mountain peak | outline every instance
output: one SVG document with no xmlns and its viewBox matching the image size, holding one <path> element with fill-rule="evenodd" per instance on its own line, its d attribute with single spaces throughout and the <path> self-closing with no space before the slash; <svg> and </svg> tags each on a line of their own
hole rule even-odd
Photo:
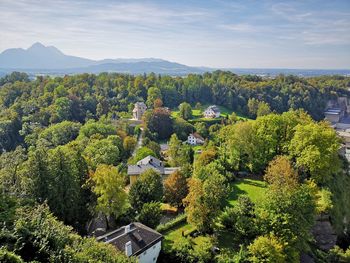
<svg viewBox="0 0 350 263">
<path fill-rule="evenodd" d="M 29 46 L 28 50 L 38 49 L 42 49 L 46 48 L 42 43 L 38 42 L 34 43 L 30 48 Z"/>
</svg>

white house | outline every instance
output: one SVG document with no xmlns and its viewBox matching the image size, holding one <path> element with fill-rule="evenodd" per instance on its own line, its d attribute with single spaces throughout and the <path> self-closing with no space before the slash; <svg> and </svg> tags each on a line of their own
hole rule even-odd
<svg viewBox="0 0 350 263">
<path fill-rule="evenodd" d="M 119 250 L 124 252 L 128 258 L 132 256 L 136 258 L 139 263 L 155 263 L 159 255 L 161 248 L 161 244 L 163 237 L 160 233 L 138 222 L 134 222 L 128 225 L 127 225 L 103 235 L 98 237 L 97 240 L 103 242 L 110 244 L 114 246 Z"/>
<path fill-rule="evenodd" d="M 141 120 L 143 115 L 147 109 L 147 107 L 144 102 L 136 102 L 133 110 L 133 119 L 136 120 Z"/>
<path fill-rule="evenodd" d="M 205 110 L 203 114 L 205 116 L 203 117 L 210 118 L 216 118 L 220 117 L 220 110 L 216 105 L 212 105 L 210 106 Z"/>
<path fill-rule="evenodd" d="M 196 145 L 205 143 L 204 142 L 204 138 L 202 137 L 197 133 L 193 133 L 189 134 L 189 135 L 187 139 L 187 143 L 191 145 Z"/>
</svg>

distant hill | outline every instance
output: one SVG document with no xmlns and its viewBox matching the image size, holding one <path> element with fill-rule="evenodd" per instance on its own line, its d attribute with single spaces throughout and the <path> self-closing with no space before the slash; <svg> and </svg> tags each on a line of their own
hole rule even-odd
<svg viewBox="0 0 350 263">
<path fill-rule="evenodd" d="M 7 49 L 0 54 L 0 77 L 14 71 L 18 71 L 25 72 L 33 76 L 38 75 L 59 75 L 84 73 L 117 72 L 123 73 L 136 74 L 150 73 L 153 72 L 159 74 L 178 75 L 180 76 L 195 73 L 199 74 L 216 70 L 215 68 L 196 67 L 192 67 L 177 63 L 157 58 L 148 58 L 112 59 L 94 60 L 73 56 L 66 55 L 54 46 L 45 46 L 40 43 L 36 43 L 27 49 L 17 48 Z M 225 70 L 233 72 L 239 75 L 245 75 L 249 74 L 267 77 L 273 77 L 279 74 L 291 74 L 301 76 L 336 75 L 345 75 L 350 76 L 350 69 L 338 70 L 298 69 L 260 69 L 238 68 L 230 68 Z"/>
<path fill-rule="evenodd" d="M 40 43 L 35 43 L 30 48 L 26 49 L 19 48 L 7 49 L 0 54 L 0 72 L 8 72 L 16 70 L 34 74 L 70 74 L 86 72 L 88 73 L 111 72 L 120 72 L 134 74 L 138 74 L 154 72 L 159 74 L 182 75 L 193 73 L 201 73 L 205 71 L 199 68 L 191 67 L 177 63 L 171 62 L 165 60 L 153 58 L 129 59 L 114 59 L 94 60 L 78 57 L 66 55 L 54 46 L 45 46 Z"/>
<path fill-rule="evenodd" d="M 31 47 L 27 49 L 17 48 L 12 49 L 8 49 L 4 51 L 0 54 L 0 68 L 11 69 L 62 69 L 78 67 L 84 67 L 90 65 L 92 65 L 95 61 L 83 58 L 65 55 L 61 51 L 51 45 L 46 47 L 40 43 L 34 43 Z"/>
</svg>

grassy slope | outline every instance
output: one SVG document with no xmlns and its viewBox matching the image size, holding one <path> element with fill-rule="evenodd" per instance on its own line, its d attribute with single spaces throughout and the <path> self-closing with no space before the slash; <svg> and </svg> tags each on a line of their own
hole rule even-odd
<svg viewBox="0 0 350 263">
<path fill-rule="evenodd" d="M 264 193 L 266 189 L 265 181 L 261 181 L 252 179 L 237 179 L 235 182 L 231 183 L 230 188 L 231 186 L 231 191 L 229 195 L 228 200 L 229 205 L 234 205 L 237 201 L 239 195 L 248 195 L 252 201 L 256 203 L 260 200 Z"/>
<path fill-rule="evenodd" d="M 251 198 L 253 202 L 258 202 L 264 194 L 265 190 L 265 183 L 262 181 L 251 179 L 238 179 L 230 185 L 231 192 L 230 193 L 227 200 L 227 205 L 233 206 L 237 201 L 239 195 L 247 195 Z M 164 245 L 165 249 L 169 249 L 174 241 L 180 239 L 182 236 L 182 231 L 189 231 L 195 228 L 189 224 L 185 222 L 176 227 L 170 230 L 164 234 Z M 232 234 L 225 232 L 221 232 L 219 236 L 219 247 L 224 248 L 231 248 L 230 245 L 233 239 Z"/>
<path fill-rule="evenodd" d="M 203 111 L 211 104 L 206 104 L 201 106 L 201 109 L 193 109 L 192 112 L 193 117 L 192 120 L 199 120 L 204 121 L 211 120 L 213 119 L 208 119 L 203 117 Z M 221 114 L 221 117 L 226 117 L 226 115 L 231 115 L 233 111 L 223 106 L 218 106 L 220 110 Z M 177 108 L 172 110 L 171 116 L 175 118 L 176 117 L 178 117 L 179 110 Z M 240 114 L 236 113 L 239 118 L 242 119 L 247 119 L 246 117 Z"/>
</svg>

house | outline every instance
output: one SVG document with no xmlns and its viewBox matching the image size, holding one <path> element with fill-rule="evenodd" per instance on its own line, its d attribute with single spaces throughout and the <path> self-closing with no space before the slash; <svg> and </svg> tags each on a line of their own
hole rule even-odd
<svg viewBox="0 0 350 263">
<path fill-rule="evenodd" d="M 339 108 L 329 108 L 324 112 L 326 120 L 327 120 L 332 123 L 338 123 L 343 116 L 343 111 Z"/>
<path fill-rule="evenodd" d="M 147 107 L 144 102 L 136 102 L 133 110 L 133 119 L 136 120 L 141 120 L 143 115 L 147 109 Z"/>
<path fill-rule="evenodd" d="M 216 118 L 220 117 L 220 110 L 216 105 L 212 105 L 210 106 L 205 110 L 203 114 L 205 118 Z"/>
<path fill-rule="evenodd" d="M 156 262 L 160 252 L 161 248 L 161 244 L 163 237 L 160 233 L 138 222 L 134 222 L 130 224 L 110 232 L 97 238 L 98 241 L 104 242 L 112 245 L 119 250 L 124 252 L 128 258 L 132 256 L 136 258 L 139 263 L 151 263 Z"/>
<path fill-rule="evenodd" d="M 189 134 L 189 135 L 187 139 L 187 143 L 191 145 L 196 145 L 203 144 L 204 142 L 204 138 L 202 137 L 197 133 L 193 133 Z"/>
<path fill-rule="evenodd" d="M 139 161 L 138 161 L 136 165 L 128 165 L 128 172 L 127 172 L 130 178 L 130 184 L 132 185 L 137 180 L 138 176 L 144 172 L 149 169 L 152 169 L 161 174 L 163 179 L 164 179 L 175 171 L 179 169 L 179 167 L 164 167 L 164 163 L 158 159 L 150 155 L 141 160 Z"/>
</svg>

